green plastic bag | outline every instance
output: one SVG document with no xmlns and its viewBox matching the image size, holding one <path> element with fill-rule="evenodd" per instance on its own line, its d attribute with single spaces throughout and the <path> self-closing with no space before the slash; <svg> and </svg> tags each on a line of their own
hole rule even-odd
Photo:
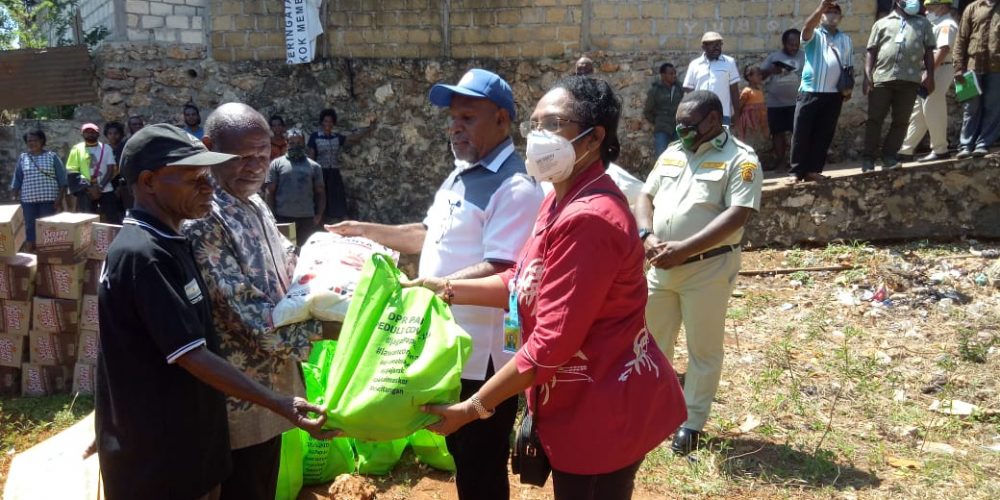
<svg viewBox="0 0 1000 500">
<path fill-rule="evenodd" d="M 336 438 L 329 440 L 318 440 L 311 437 L 304 431 L 298 430 L 302 440 L 304 451 L 302 465 L 302 479 L 304 484 L 309 485 L 324 483 L 331 481 L 340 474 L 353 473 L 355 469 L 355 455 L 348 438 Z"/>
<path fill-rule="evenodd" d="M 352 440 L 358 458 L 357 469 L 359 474 L 370 475 L 388 475 L 399 461 L 408 444 L 407 438 L 385 441 L 374 441 Z"/>
<path fill-rule="evenodd" d="M 282 439 L 279 468 L 275 500 L 296 500 L 303 485 L 303 442 L 299 435 L 300 429 L 293 429 L 282 434 Z"/>
<path fill-rule="evenodd" d="M 399 281 L 401 274 L 389 257 L 376 253 L 366 263 L 345 320 L 336 352 L 328 373 L 325 397 L 328 413 L 327 427 L 341 429 L 350 437 L 365 440 L 383 441 L 404 438 L 436 421 L 437 417 L 421 412 L 420 407 L 425 404 L 455 403 L 460 395 L 462 370 L 471 350 L 471 337 L 455 323 L 448 306 L 431 291 L 423 288 L 401 288 Z"/>
<path fill-rule="evenodd" d="M 425 429 L 420 429 L 408 438 L 409 444 L 414 453 L 421 462 L 440 470 L 451 472 L 455 472 L 456 468 L 453 456 L 448 451 L 445 437 L 441 435 L 435 434 Z"/>
<path fill-rule="evenodd" d="M 339 474 L 355 472 L 355 457 L 349 438 L 335 438 L 331 440 L 316 440 L 303 430 L 295 429 L 288 433 L 295 432 L 301 443 L 302 450 L 301 459 L 301 474 L 304 484 L 311 485 L 331 481 Z M 314 342 L 308 361 L 302 364 L 307 399 L 321 406 L 324 404 L 325 384 L 331 363 L 336 351 L 337 342 L 332 340 Z"/>
</svg>

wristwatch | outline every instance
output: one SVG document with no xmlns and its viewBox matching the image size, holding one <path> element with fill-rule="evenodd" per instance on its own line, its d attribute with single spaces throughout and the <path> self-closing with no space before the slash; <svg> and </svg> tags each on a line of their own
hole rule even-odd
<svg viewBox="0 0 1000 500">
<path fill-rule="evenodd" d="M 487 410 L 478 395 L 479 394 L 475 394 L 468 400 L 478 415 L 479 419 L 487 419 L 491 417 L 495 413 L 495 409 L 493 410 Z"/>
<path fill-rule="evenodd" d="M 645 240 L 648 236 L 652 234 L 651 230 L 647 228 L 640 228 L 638 232 L 639 238 L 641 241 L 645 241 Z"/>
</svg>

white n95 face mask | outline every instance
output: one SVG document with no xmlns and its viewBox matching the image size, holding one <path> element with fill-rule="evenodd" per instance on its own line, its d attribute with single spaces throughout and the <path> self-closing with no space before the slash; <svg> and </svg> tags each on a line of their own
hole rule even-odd
<svg viewBox="0 0 1000 500">
<path fill-rule="evenodd" d="M 526 159 L 526 173 L 538 181 L 556 183 L 564 181 L 570 176 L 577 160 L 573 143 L 594 129 L 590 127 L 571 140 L 557 134 L 540 130 L 533 131 L 527 136 Z"/>
</svg>

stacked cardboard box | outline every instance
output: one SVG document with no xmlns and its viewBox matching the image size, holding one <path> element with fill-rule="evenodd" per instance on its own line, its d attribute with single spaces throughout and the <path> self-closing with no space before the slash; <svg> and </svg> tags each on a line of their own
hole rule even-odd
<svg viewBox="0 0 1000 500">
<path fill-rule="evenodd" d="M 97 220 L 97 215 L 64 212 L 38 220 L 35 226 L 37 258 L 34 280 L 34 296 L 26 296 L 28 307 L 16 308 L 20 305 L 12 301 L 3 303 L 4 321 L 8 332 L 16 327 L 27 328 L 28 362 L 21 364 L 21 393 L 26 396 L 38 396 L 68 391 L 75 385 L 73 377 L 80 352 L 80 326 L 84 302 L 84 280 L 87 268 L 87 257 L 93 245 L 93 227 Z M 29 314 L 30 321 L 19 321 L 21 312 Z M 92 378 L 88 388 L 84 393 L 93 393 Z M 91 368 L 95 361 L 88 361 Z M 92 373 L 92 368 L 83 370 Z M 0 294 L 4 287 L 0 283 Z"/>
<path fill-rule="evenodd" d="M 87 258 L 82 269 L 82 278 L 80 323 L 75 366 L 73 376 L 73 391 L 85 394 L 93 394 L 99 342 L 98 288 L 103 265 L 109 248 L 122 226 L 98 223 L 94 223 L 91 227 L 92 232 L 91 243 L 87 253 Z"/>
<path fill-rule="evenodd" d="M 20 205 L 0 205 L 0 396 L 11 396 L 20 394 L 21 372 L 21 365 L 27 361 L 31 298 L 33 293 L 36 264 L 34 255 L 17 253 L 25 240 L 25 231 L 23 215 Z"/>
</svg>

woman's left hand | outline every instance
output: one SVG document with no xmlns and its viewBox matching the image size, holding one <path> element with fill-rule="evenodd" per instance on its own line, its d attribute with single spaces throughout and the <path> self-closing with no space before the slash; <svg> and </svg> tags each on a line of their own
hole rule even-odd
<svg viewBox="0 0 1000 500">
<path fill-rule="evenodd" d="M 420 409 L 426 413 L 441 417 L 439 421 L 426 427 L 429 430 L 435 433 L 443 435 L 448 435 L 456 431 L 465 425 L 477 419 L 478 415 L 467 401 L 463 401 L 455 404 L 447 405 L 425 405 Z"/>
</svg>

